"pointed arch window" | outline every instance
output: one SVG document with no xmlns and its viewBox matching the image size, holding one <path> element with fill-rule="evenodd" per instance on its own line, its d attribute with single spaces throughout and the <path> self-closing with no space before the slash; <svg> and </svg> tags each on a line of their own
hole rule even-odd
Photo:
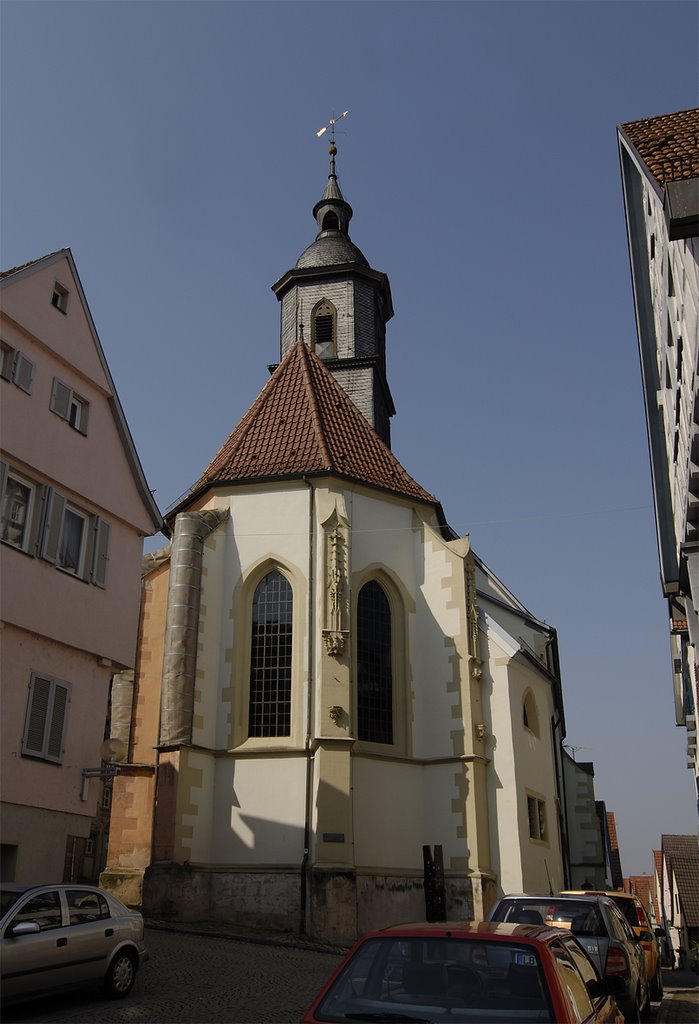
<svg viewBox="0 0 699 1024">
<path fill-rule="evenodd" d="M 357 629 L 358 674 L 357 683 L 358 739 L 372 742 L 393 744 L 393 717 L 392 638 L 391 608 L 385 592 L 378 582 L 371 580 L 362 587 L 358 596 Z"/>
<path fill-rule="evenodd" d="M 337 315 L 335 306 L 327 299 L 322 299 L 314 308 L 312 312 L 312 337 L 311 341 L 312 347 L 319 357 L 323 359 L 336 358 L 336 327 Z"/>
<path fill-rule="evenodd" d="M 290 736 L 291 720 L 292 628 L 293 598 L 291 585 L 279 571 L 273 569 L 260 582 L 254 591 L 252 615 L 251 661 L 248 735 L 257 737 Z"/>
<path fill-rule="evenodd" d="M 523 702 L 523 723 L 525 727 L 536 736 L 539 737 L 539 725 L 537 709 L 533 694 L 530 689 L 526 691 Z"/>
</svg>

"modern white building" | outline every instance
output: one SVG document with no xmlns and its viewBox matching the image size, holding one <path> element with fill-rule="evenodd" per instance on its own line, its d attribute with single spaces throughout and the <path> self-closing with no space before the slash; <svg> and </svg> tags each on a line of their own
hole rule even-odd
<svg viewBox="0 0 699 1024">
<path fill-rule="evenodd" d="M 695 108 L 619 125 L 618 138 L 651 467 L 662 589 L 668 601 L 676 722 L 687 729 L 687 767 L 698 775 L 696 718 L 699 671 L 699 249 L 699 109 Z"/>
</svg>

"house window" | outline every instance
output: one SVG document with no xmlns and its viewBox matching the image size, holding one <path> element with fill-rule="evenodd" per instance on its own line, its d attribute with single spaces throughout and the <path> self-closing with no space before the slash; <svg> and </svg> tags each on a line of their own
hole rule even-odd
<svg viewBox="0 0 699 1024">
<path fill-rule="evenodd" d="M 50 410 L 68 422 L 75 430 L 85 435 L 87 435 L 89 404 L 86 400 L 75 394 L 72 388 L 54 377 L 50 402 Z"/>
<path fill-rule="evenodd" d="M 280 572 L 274 570 L 266 575 L 258 585 L 253 596 L 249 718 L 249 735 L 253 737 L 290 736 L 291 720 L 292 628 L 293 596 L 290 584 Z"/>
<path fill-rule="evenodd" d="M 13 383 L 26 393 L 31 394 L 35 364 L 20 352 L 4 342 L 0 342 L 0 377 Z"/>
<path fill-rule="evenodd" d="M 7 472 L 2 497 L 0 538 L 7 543 L 26 551 L 29 545 L 29 540 L 34 504 L 35 489 L 34 485 L 11 472 Z"/>
<path fill-rule="evenodd" d="M 539 735 L 539 726 L 538 717 L 535 700 L 531 691 L 527 691 L 524 698 L 523 705 L 523 724 L 528 730 L 538 737 Z"/>
<path fill-rule="evenodd" d="M 22 741 L 22 755 L 39 758 L 57 763 L 61 762 L 63 751 L 63 743 L 69 699 L 69 687 L 67 683 L 48 677 L 33 673 L 31 678 L 24 733 Z"/>
<path fill-rule="evenodd" d="M 360 589 L 357 610 L 357 735 L 360 740 L 388 744 L 393 743 L 393 709 L 391 613 L 388 598 L 379 583 L 371 580 Z"/>
<path fill-rule="evenodd" d="M 51 304 L 60 311 L 65 314 L 67 311 L 68 297 L 69 293 L 64 287 L 57 282 L 55 282 L 51 299 Z"/>
<path fill-rule="evenodd" d="M 529 835 L 531 839 L 542 842 L 548 842 L 545 801 L 535 796 L 527 796 L 527 806 L 529 830 Z"/>
<path fill-rule="evenodd" d="M 87 517 L 73 507 L 65 506 L 61 528 L 56 565 L 61 568 L 80 577 L 83 573 L 84 565 Z"/>
<path fill-rule="evenodd" d="M 45 497 L 45 509 L 42 534 L 39 549 L 40 556 L 60 568 L 100 587 L 105 588 L 109 555 L 110 525 L 99 516 L 94 516 L 70 503 L 66 497 L 53 489 L 47 487 Z"/>
<path fill-rule="evenodd" d="M 321 359 L 330 359 L 336 356 L 336 310 L 333 304 L 327 299 L 322 299 L 314 308 L 312 312 L 312 347 Z"/>
</svg>

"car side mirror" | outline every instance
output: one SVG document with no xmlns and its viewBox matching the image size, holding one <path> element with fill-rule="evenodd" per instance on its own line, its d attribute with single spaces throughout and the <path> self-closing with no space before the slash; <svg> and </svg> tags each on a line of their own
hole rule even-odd
<svg viewBox="0 0 699 1024">
<path fill-rule="evenodd" d="M 641 931 L 639 938 L 641 942 L 649 942 L 653 940 L 653 934 L 649 931 Z"/>
<path fill-rule="evenodd" d="M 659 938 L 665 939 L 666 937 L 666 933 L 665 929 L 661 928 L 657 927 L 659 928 L 655 928 L 655 935 Z"/>
<path fill-rule="evenodd" d="M 11 927 L 10 932 L 11 936 L 15 937 L 30 934 L 35 934 L 41 931 L 39 924 L 35 921 L 22 921 Z"/>
</svg>

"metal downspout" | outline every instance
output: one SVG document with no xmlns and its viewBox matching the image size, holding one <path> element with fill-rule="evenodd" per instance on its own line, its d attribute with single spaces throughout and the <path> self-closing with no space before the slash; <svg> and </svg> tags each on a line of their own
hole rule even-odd
<svg viewBox="0 0 699 1024">
<path fill-rule="evenodd" d="M 308 874 L 308 866 L 310 855 L 312 790 L 314 756 L 311 747 L 314 680 L 313 662 L 314 652 L 314 535 L 314 486 L 304 475 L 303 480 L 309 488 L 309 557 L 308 580 L 308 681 L 306 735 L 305 740 L 306 768 L 305 816 L 304 821 L 304 850 L 301 868 L 300 889 L 300 934 L 307 934 L 307 900 L 309 895 Z"/>
</svg>

